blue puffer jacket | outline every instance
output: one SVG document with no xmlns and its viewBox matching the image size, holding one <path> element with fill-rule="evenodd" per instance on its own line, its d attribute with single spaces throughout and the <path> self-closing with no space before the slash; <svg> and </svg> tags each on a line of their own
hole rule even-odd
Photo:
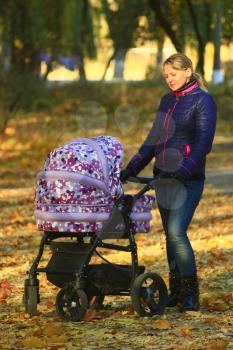
<svg viewBox="0 0 233 350">
<path fill-rule="evenodd" d="M 177 92 L 171 92 L 165 95 L 161 100 L 156 118 L 146 139 L 136 155 L 132 159 L 126 167 L 132 169 L 133 173 L 138 174 L 155 156 L 154 174 L 161 172 L 172 173 L 179 172 L 188 179 L 205 179 L 205 170 L 206 156 L 211 150 L 213 140 L 216 126 L 216 107 L 211 95 L 199 88 L 197 83 L 194 79 Z"/>
</svg>

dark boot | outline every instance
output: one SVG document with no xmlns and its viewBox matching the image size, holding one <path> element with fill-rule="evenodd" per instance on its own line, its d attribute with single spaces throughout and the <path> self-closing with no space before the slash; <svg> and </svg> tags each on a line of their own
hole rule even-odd
<svg viewBox="0 0 233 350">
<path fill-rule="evenodd" d="M 170 293 L 168 296 L 168 301 L 166 306 L 169 307 L 173 307 L 177 305 L 179 298 L 180 291 L 181 285 L 181 278 L 179 273 L 169 273 L 169 287 Z"/>
<path fill-rule="evenodd" d="M 199 290 L 197 277 L 196 275 L 194 276 L 186 277 L 182 277 L 181 280 L 181 291 L 180 295 L 179 300 L 181 304 L 180 309 L 181 312 L 188 311 L 198 311 L 200 306 L 199 301 Z"/>
</svg>

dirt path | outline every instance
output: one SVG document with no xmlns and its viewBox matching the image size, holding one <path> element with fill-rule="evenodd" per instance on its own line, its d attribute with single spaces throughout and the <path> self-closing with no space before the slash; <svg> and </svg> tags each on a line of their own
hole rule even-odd
<svg viewBox="0 0 233 350">
<path fill-rule="evenodd" d="M 206 174 L 206 185 L 217 190 L 220 194 L 226 194 L 233 195 L 233 168 L 232 170 L 228 169 L 207 169 Z"/>
<path fill-rule="evenodd" d="M 222 194 L 233 195 L 233 137 L 230 135 L 217 134 L 215 137 L 212 152 L 208 155 L 207 159 L 206 182 L 207 187 L 217 190 L 217 193 Z"/>
</svg>

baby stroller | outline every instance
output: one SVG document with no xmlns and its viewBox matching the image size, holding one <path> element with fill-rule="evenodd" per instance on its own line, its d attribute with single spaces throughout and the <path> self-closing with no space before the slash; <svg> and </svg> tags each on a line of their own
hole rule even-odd
<svg viewBox="0 0 233 350">
<path fill-rule="evenodd" d="M 37 255 L 28 273 L 28 277 L 25 281 L 23 298 L 26 311 L 30 316 L 37 315 L 37 305 L 40 301 L 38 273 L 46 273 L 48 281 L 60 288 L 56 298 L 56 309 L 59 316 L 64 320 L 79 321 L 83 319 L 88 308 L 100 307 L 106 295 L 131 296 L 133 308 L 140 316 L 150 316 L 163 313 L 167 300 L 167 289 L 163 280 L 158 274 L 150 272 L 145 273 L 145 267 L 138 264 L 137 251 L 135 236 L 137 232 L 148 232 L 151 218 L 151 209 L 155 198 L 144 194 L 154 186 L 156 179 L 134 177 L 131 181 L 138 182 L 145 185 L 136 195 L 124 194 L 120 178 L 123 154 L 122 146 L 118 140 L 110 136 L 100 136 L 95 138 L 78 138 L 54 150 L 49 154 L 42 171 L 38 174 L 35 198 L 36 205 L 35 214 L 38 229 L 44 232 Z M 100 248 L 131 253 L 131 265 L 117 264 L 111 262 L 98 252 Z M 49 246 L 52 253 L 46 267 L 39 267 L 45 246 Z M 103 263 L 94 264 L 90 261 L 95 254 L 102 259 Z M 123 241 L 128 243 L 122 245 L 118 243 Z"/>
</svg>

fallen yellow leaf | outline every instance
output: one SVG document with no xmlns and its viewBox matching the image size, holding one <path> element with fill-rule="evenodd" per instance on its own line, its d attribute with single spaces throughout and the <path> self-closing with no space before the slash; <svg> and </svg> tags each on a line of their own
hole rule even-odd
<svg viewBox="0 0 233 350">
<path fill-rule="evenodd" d="M 48 324 L 45 328 L 44 326 L 43 332 L 42 330 L 43 335 L 52 336 L 56 335 L 60 335 L 62 332 L 62 328 L 54 324 Z"/>
<path fill-rule="evenodd" d="M 215 339 L 217 340 L 211 340 L 208 345 L 207 349 L 210 350 L 223 350 L 227 348 L 228 342 L 228 341 L 220 339 Z"/>
<path fill-rule="evenodd" d="M 153 322 L 152 326 L 154 327 L 152 328 L 164 330 L 168 329 L 172 328 L 171 327 L 170 323 L 166 320 L 155 320 L 157 321 Z"/>
<path fill-rule="evenodd" d="M 25 347 L 34 348 L 43 348 L 47 347 L 47 344 L 45 340 L 43 339 L 41 339 L 36 337 L 32 337 L 28 339 L 27 339 L 22 342 Z"/>
<path fill-rule="evenodd" d="M 185 314 L 193 317 L 201 317 L 201 312 L 199 311 L 186 311 Z"/>
<path fill-rule="evenodd" d="M 69 340 L 68 339 L 65 335 L 62 335 L 58 336 L 55 335 L 51 336 L 51 337 L 47 339 L 47 343 L 50 344 L 56 344 L 65 343 Z"/>
</svg>

